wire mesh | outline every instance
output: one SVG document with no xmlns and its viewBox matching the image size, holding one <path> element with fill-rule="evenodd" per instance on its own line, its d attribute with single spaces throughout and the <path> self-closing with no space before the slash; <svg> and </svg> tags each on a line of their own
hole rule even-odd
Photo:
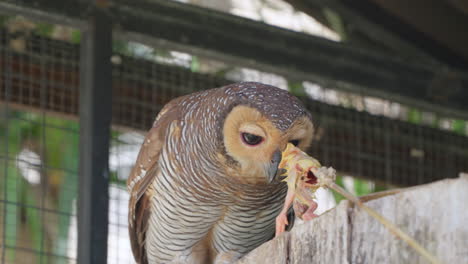
<svg viewBox="0 0 468 264">
<path fill-rule="evenodd" d="M 286 77 L 253 69 L 249 69 L 189 54 L 182 54 L 132 42 L 125 47 L 135 52 L 131 53 L 120 45 L 120 50 L 114 54 L 114 90 L 118 92 L 115 96 L 113 123 L 136 129 L 140 132 L 121 130 L 114 134 L 111 155 L 111 169 L 117 182 L 124 181 L 133 165 L 145 132 L 149 129 L 157 113 L 165 103 L 176 97 L 199 90 L 207 89 L 238 81 L 258 81 L 287 89 L 304 99 L 304 103 L 312 114 L 316 127 L 316 135 L 310 153 L 321 160 L 326 165 L 331 165 L 340 171 L 339 183 L 358 195 L 399 186 L 408 186 L 425 183 L 448 177 L 456 177 L 459 173 L 468 169 L 465 149 L 467 142 L 466 131 L 443 126 L 443 117 L 439 117 L 439 122 L 435 121 L 437 115 L 382 99 L 368 97 L 363 94 L 348 94 L 332 88 L 320 87 L 311 80 L 291 81 Z M 116 187 L 115 191 L 120 194 L 109 201 L 118 212 L 111 212 L 115 220 L 110 222 L 110 229 L 120 229 L 119 238 L 112 242 L 120 249 L 130 249 L 126 232 L 127 220 L 121 216 L 126 214 L 128 197 L 122 187 Z M 120 256 L 113 255 L 113 263 L 127 263 L 132 257 L 118 250 Z M 428 115 L 433 117 L 423 120 L 412 117 L 414 112 L 418 115 Z"/>
<path fill-rule="evenodd" d="M 258 81 L 283 88 L 302 98 L 313 117 L 316 131 L 310 153 L 327 165 L 335 167 L 340 173 L 339 183 L 357 194 L 400 186 L 415 185 L 449 177 L 456 177 L 459 173 L 468 171 L 468 142 L 466 121 L 453 119 L 386 100 L 369 97 L 364 94 L 341 93 L 336 87 L 322 87 L 309 80 L 292 80 L 282 76 L 190 54 L 146 46 L 130 39 L 115 41 L 113 58 L 113 128 L 109 161 L 111 173 L 109 217 L 108 263 L 133 263 L 127 232 L 127 210 L 128 194 L 125 187 L 125 181 L 136 157 L 145 132 L 149 129 L 158 111 L 173 98 L 196 91 L 212 88 L 239 81 Z M 77 124 L 80 45 L 80 31 L 57 25 L 43 24 L 16 17 L 3 17 L 0 32 L 0 128 L 0 263 L 75 263 L 77 238 L 76 212 L 78 151 L 79 137 L 79 128 Z M 348 185 L 357 178 L 366 179 L 358 185 Z"/>
<path fill-rule="evenodd" d="M 76 88 L 70 94 L 70 88 L 77 84 L 78 54 L 76 49 L 70 48 L 71 44 L 66 42 L 52 42 L 34 33 L 46 25 L 37 24 L 20 17 L 3 17 L 0 33 L 0 63 L 1 67 L 0 100 L 0 138 L 1 142 L 0 155 L 0 243 L 1 247 L 0 263 L 75 263 L 74 258 L 70 257 L 69 249 L 74 247 L 76 242 L 76 229 L 71 229 L 70 224 L 76 213 L 72 209 L 76 199 L 77 189 L 77 161 L 79 133 L 76 121 L 60 118 L 52 112 L 65 116 L 76 111 Z"/>
</svg>

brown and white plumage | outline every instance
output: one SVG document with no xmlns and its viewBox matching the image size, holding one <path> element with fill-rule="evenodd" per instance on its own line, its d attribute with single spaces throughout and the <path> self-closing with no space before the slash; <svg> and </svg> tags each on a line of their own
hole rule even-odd
<svg viewBox="0 0 468 264">
<path fill-rule="evenodd" d="M 309 145 L 312 135 L 312 124 L 309 115 L 298 99 L 281 89 L 258 83 L 245 82 L 196 93 L 175 99 L 163 108 L 146 137 L 128 181 L 128 188 L 131 194 L 129 206 L 129 227 L 133 253 L 138 263 L 166 263 L 171 262 L 194 263 L 210 263 L 223 258 L 232 259 L 243 255 L 274 236 L 275 228 L 275 218 L 281 209 L 286 192 L 286 184 L 272 179 L 280 159 L 279 155 L 289 141 L 299 141 L 299 147 L 304 148 Z M 245 136 L 263 140 L 250 146 Z"/>
</svg>

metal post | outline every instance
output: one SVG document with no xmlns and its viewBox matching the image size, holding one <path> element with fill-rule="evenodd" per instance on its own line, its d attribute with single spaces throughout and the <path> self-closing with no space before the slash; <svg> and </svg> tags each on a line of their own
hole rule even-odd
<svg viewBox="0 0 468 264">
<path fill-rule="evenodd" d="M 108 199 L 109 171 L 108 164 L 110 133 L 112 88 L 111 65 L 110 60 L 112 49 L 112 32 L 111 21 L 106 11 L 107 1 L 103 0 L 87 0 L 91 2 L 92 11 L 87 21 L 87 26 L 84 30 L 81 45 L 80 80 L 80 153 L 79 186 L 78 223 L 78 264 L 107 263 L 108 215 Z"/>
</svg>

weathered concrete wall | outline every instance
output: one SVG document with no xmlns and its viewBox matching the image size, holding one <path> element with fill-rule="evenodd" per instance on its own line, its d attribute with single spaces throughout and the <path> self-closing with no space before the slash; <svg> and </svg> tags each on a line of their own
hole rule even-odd
<svg viewBox="0 0 468 264">
<path fill-rule="evenodd" d="M 313 220 L 294 227 L 292 231 L 259 247 L 239 261 L 239 263 L 338 263 L 428 263 L 404 242 L 391 235 L 388 230 L 362 210 L 355 208 L 347 201 L 343 201 L 335 208 Z M 424 247 L 444 263 L 468 263 L 468 176 L 456 179 L 451 179 L 406 189 L 398 193 L 370 201 L 365 203 L 401 228 L 420 243 Z"/>
</svg>

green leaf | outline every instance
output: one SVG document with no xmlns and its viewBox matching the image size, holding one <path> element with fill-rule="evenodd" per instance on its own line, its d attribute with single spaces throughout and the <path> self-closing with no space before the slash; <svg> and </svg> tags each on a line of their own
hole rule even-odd
<svg viewBox="0 0 468 264">
<path fill-rule="evenodd" d="M 288 85 L 288 89 L 290 93 L 296 96 L 301 97 L 306 95 L 306 94 L 305 90 L 302 84 L 302 82 L 289 82 Z"/>
<path fill-rule="evenodd" d="M 60 214 L 58 217 L 58 234 L 54 242 L 54 253 L 58 256 L 67 256 L 67 242 L 69 238 L 69 234 L 72 210 L 74 201 L 77 197 L 77 190 L 78 180 L 77 173 L 64 172 L 64 180 L 60 187 L 60 191 L 58 203 L 58 210 L 61 212 L 65 212 L 68 214 Z M 69 137 L 69 145 L 64 150 L 64 162 L 63 166 L 67 168 L 78 168 L 79 145 L 78 147 L 79 141 L 78 135 Z M 56 264 L 67 263 L 66 259 L 57 259 Z"/>
<path fill-rule="evenodd" d="M 460 120 L 454 120 L 452 126 L 454 132 L 458 134 L 465 135 L 466 133 L 466 121 Z"/>
<path fill-rule="evenodd" d="M 416 124 L 420 124 L 422 120 L 422 115 L 421 111 L 419 111 L 415 109 L 410 109 L 408 113 L 408 122 Z"/>
<path fill-rule="evenodd" d="M 199 72 L 200 68 L 200 63 L 198 57 L 194 56 L 192 56 L 191 65 L 190 67 L 192 72 Z"/>
<path fill-rule="evenodd" d="M 36 32 L 37 34 L 42 36 L 49 37 L 52 35 L 54 29 L 54 25 L 46 23 L 38 23 L 36 26 Z"/>
<path fill-rule="evenodd" d="M 71 34 L 71 41 L 72 43 L 77 44 L 81 43 L 81 32 L 78 30 L 73 30 Z"/>
<path fill-rule="evenodd" d="M 5 240 L 4 242 L 6 246 L 13 247 L 17 247 L 17 235 L 20 221 L 20 214 L 21 210 L 18 206 L 19 196 L 17 180 L 19 176 L 19 174 L 15 166 L 10 163 L 8 166 L 6 161 L 2 168 L 2 173 L 6 172 L 4 185 L 6 185 L 5 189 L 6 193 L 3 193 L 3 198 L 6 202 L 4 203 L 6 214 L 4 217 L 5 222 L 4 224 Z M 11 250 L 7 257 L 14 263 L 15 257 L 15 251 Z"/>
<path fill-rule="evenodd" d="M 27 207 L 24 208 L 27 224 L 30 232 L 30 237 L 34 250 L 40 251 L 42 245 L 41 240 L 43 236 L 43 232 L 41 222 L 41 212 L 37 209 L 41 207 L 40 200 L 35 197 L 35 192 L 30 188 L 32 188 L 23 178 L 18 182 L 21 182 L 21 189 L 22 203 L 27 205 L 31 205 L 37 208 Z"/>
</svg>

